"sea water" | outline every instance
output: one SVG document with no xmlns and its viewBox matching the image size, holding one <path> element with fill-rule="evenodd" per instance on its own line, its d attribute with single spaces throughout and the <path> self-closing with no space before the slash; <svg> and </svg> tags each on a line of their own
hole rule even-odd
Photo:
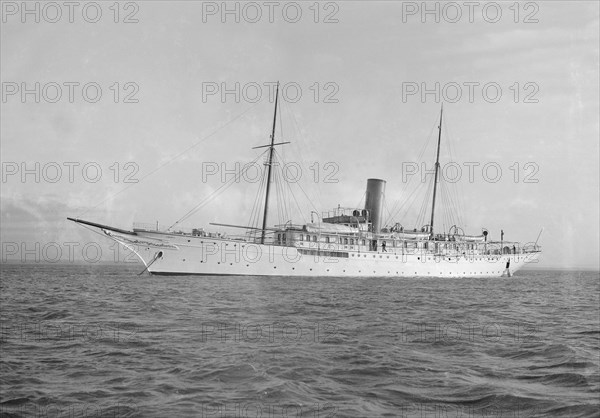
<svg viewBox="0 0 600 418">
<path fill-rule="evenodd" d="M 595 417 L 600 416 L 599 272 L 524 270 L 509 278 L 478 279 L 470 278 L 335 278 L 155 276 L 139 275 L 141 265 L 3 264 L 1 284 L 1 329 L 0 412 L 1 416 L 96 417 L 136 416 L 255 417 L 303 416 L 312 417 Z"/>
</svg>

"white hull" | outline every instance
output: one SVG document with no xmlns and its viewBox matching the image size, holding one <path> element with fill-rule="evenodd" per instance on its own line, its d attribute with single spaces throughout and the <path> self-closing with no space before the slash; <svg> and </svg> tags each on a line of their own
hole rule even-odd
<svg viewBox="0 0 600 418">
<path fill-rule="evenodd" d="M 386 250 L 361 252 L 349 250 L 348 246 L 328 247 L 328 255 L 309 249 L 299 249 L 293 246 L 264 245 L 227 239 L 144 231 L 134 236 L 105 231 L 108 236 L 132 250 L 142 261 L 150 273 L 177 275 L 226 275 L 347 277 L 498 277 L 512 275 L 527 263 L 535 262 L 540 252 L 489 255 L 475 253 L 460 255 L 437 255 L 424 251 L 405 253 L 398 247 Z"/>
</svg>

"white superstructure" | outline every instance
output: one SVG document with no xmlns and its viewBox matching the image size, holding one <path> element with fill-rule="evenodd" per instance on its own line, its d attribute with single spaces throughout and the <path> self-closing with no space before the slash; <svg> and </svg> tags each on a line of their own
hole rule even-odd
<svg viewBox="0 0 600 418">
<path fill-rule="evenodd" d="M 131 234 L 104 230 L 109 237 L 122 244 L 137 254 L 151 273 L 164 274 L 293 276 L 354 277 L 412 277 L 416 276 L 457 277 L 498 277 L 512 274 L 528 263 L 535 262 L 540 252 L 539 247 L 534 245 L 523 247 L 516 243 L 457 241 L 455 237 L 445 237 L 449 240 L 400 239 L 397 233 L 374 235 L 370 233 L 365 234 L 332 232 L 325 228 L 316 228 L 311 224 L 300 227 L 291 227 L 275 232 L 276 242 L 265 244 L 205 235 L 177 234 L 135 229 Z M 377 241 L 377 248 L 373 247 L 373 241 Z"/>
</svg>

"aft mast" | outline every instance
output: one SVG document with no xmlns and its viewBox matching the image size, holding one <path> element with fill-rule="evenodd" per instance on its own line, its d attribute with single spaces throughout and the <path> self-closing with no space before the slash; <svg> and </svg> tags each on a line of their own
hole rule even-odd
<svg viewBox="0 0 600 418">
<path fill-rule="evenodd" d="M 274 148 L 274 144 L 276 124 L 277 111 L 278 101 L 278 95 L 279 83 L 278 81 L 276 90 L 275 105 L 274 115 L 271 138 L 271 142 L 269 146 L 269 156 L 267 164 L 268 168 L 266 190 L 264 207 L 262 228 L 261 237 L 261 244 L 264 244 L 265 238 L 267 221 L 268 211 L 268 206 L 270 190 L 271 179 L 272 171 L 272 163 Z"/>
<path fill-rule="evenodd" d="M 430 224 L 430 239 L 434 239 L 434 218 L 436 199 L 436 195 L 438 179 L 439 167 L 440 166 L 439 161 L 440 150 L 442 127 L 443 105 L 443 102 L 440 113 L 439 132 L 438 136 L 437 153 L 435 167 L 434 183 L 433 196 L 431 217 Z"/>
</svg>

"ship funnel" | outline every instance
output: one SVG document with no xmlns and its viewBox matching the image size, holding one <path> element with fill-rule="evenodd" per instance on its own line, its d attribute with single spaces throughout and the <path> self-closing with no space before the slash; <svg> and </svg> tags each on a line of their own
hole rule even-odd
<svg viewBox="0 0 600 418">
<path fill-rule="evenodd" d="M 368 212 L 370 220 L 372 224 L 372 231 L 376 233 L 380 232 L 383 212 L 383 204 L 385 192 L 385 187 L 386 181 L 379 179 L 367 179 L 367 185 L 365 203 L 365 208 Z"/>
</svg>

